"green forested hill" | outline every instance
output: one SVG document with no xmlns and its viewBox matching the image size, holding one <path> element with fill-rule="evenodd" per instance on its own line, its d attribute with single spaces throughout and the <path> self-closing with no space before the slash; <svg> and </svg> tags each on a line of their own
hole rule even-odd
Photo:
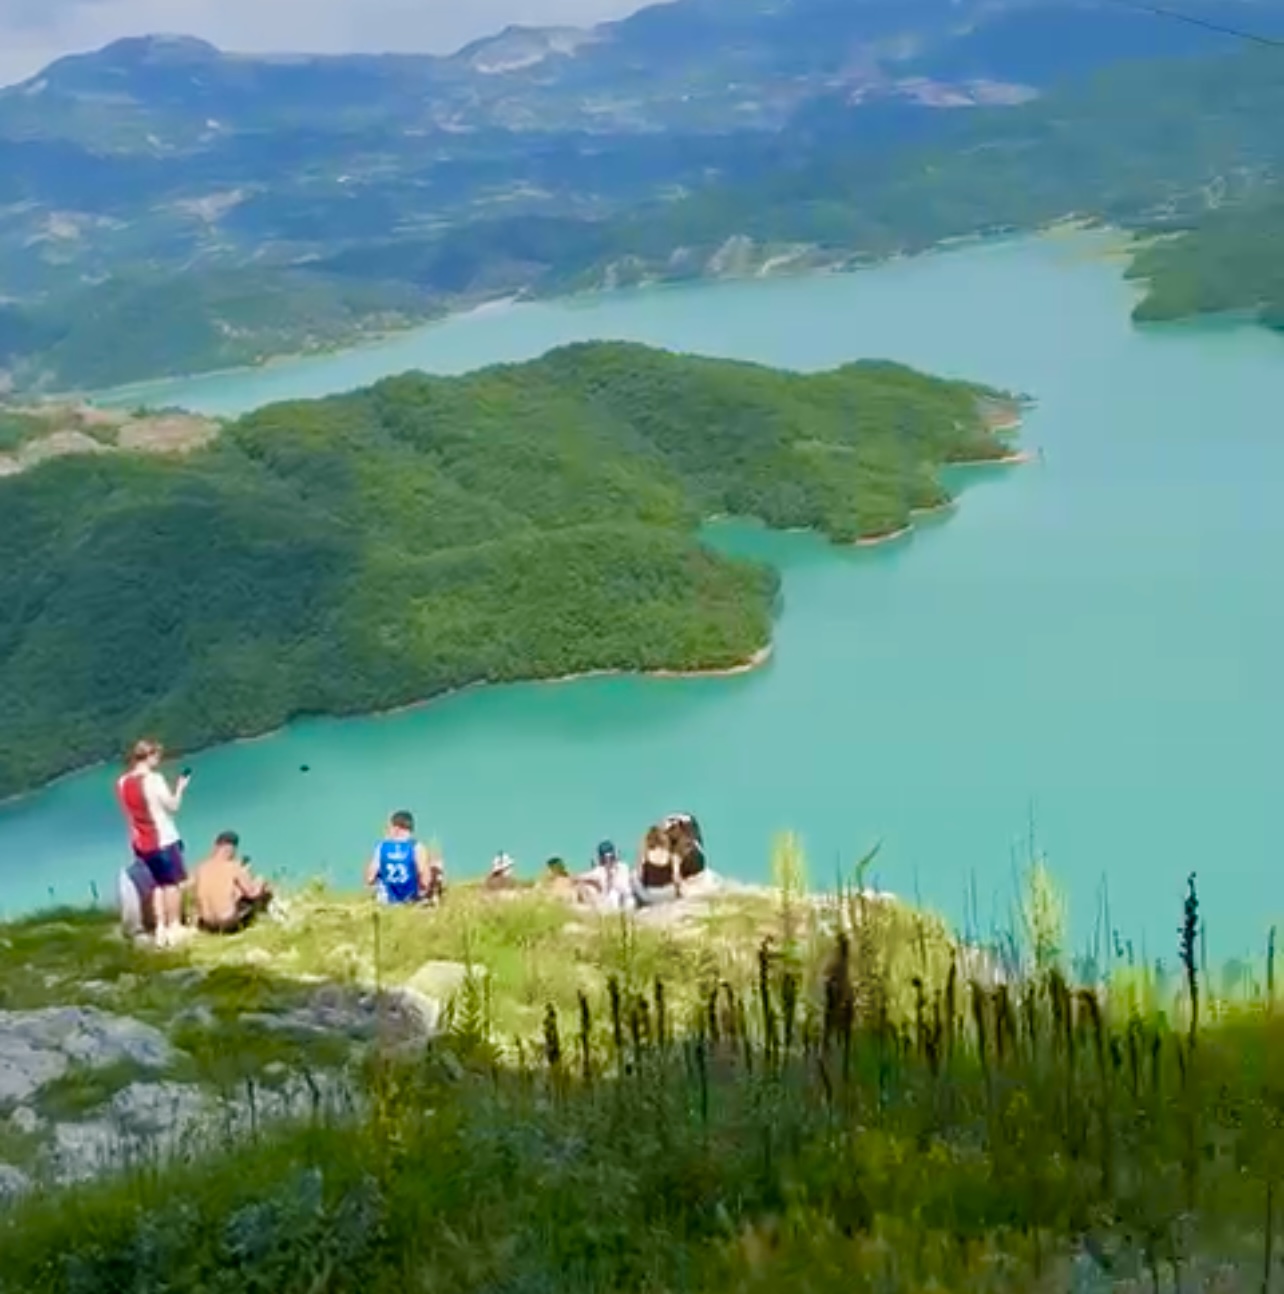
<svg viewBox="0 0 1284 1294">
<path fill-rule="evenodd" d="M 956 236 L 1032 229 L 1070 215 L 1138 228 L 1190 227 L 1210 213 L 1258 200 L 1273 191 L 1284 168 L 1284 134 L 1276 127 L 1284 110 L 1284 61 L 1277 50 L 1252 50 L 1234 56 L 1119 66 L 1018 108 L 981 110 L 956 118 L 939 143 L 850 158 L 837 127 L 797 149 L 794 164 L 747 183 L 714 183 L 672 204 L 617 219 L 593 238 L 574 240 L 583 258 L 578 267 L 569 251 L 557 260 L 546 287 L 598 283 L 609 270 L 614 279 L 682 277 L 736 235 L 751 241 L 761 257 L 802 246 L 831 261 L 919 250 Z"/>
<path fill-rule="evenodd" d="M 225 268 L 215 272 L 174 275 L 116 275 L 98 285 L 55 298 L 40 315 L 39 366 L 63 389 L 97 390 L 163 374 L 180 374 L 193 367 L 217 369 L 251 365 L 284 350 L 303 353 L 355 338 L 359 334 L 423 321 L 434 312 L 432 301 L 410 288 L 389 282 L 372 284 L 297 270 L 245 270 Z"/>
<path fill-rule="evenodd" d="M 1277 196 L 1268 200 L 1209 214 L 1192 229 L 1148 247 L 1137 255 L 1130 274 L 1146 281 L 1147 293 L 1133 313 L 1140 321 L 1160 321 L 1231 310 L 1252 311 L 1263 324 L 1284 329 L 1284 199 Z"/>
<path fill-rule="evenodd" d="M 743 661 L 768 641 L 776 583 L 771 573 L 711 553 L 696 538 L 700 517 L 720 511 L 756 515 L 777 526 L 813 526 L 841 541 L 896 528 L 916 508 L 944 498 L 934 470 L 946 460 L 1000 455 L 1004 445 L 983 427 L 990 391 L 874 362 L 807 377 L 721 361 L 679 357 L 627 344 L 592 344 L 557 350 L 542 360 L 449 379 L 408 374 L 348 396 L 268 407 L 226 428 L 211 447 L 175 459 L 115 452 L 56 460 L 0 482 L 0 794 L 12 793 L 117 750 L 142 730 L 188 746 L 265 731 L 300 713 L 368 711 L 431 696 L 474 681 L 555 676 L 595 668 L 719 668 Z"/>
<path fill-rule="evenodd" d="M 797 265 L 832 264 L 924 249 L 947 238 L 1035 228 L 1072 215 L 1143 229 L 1185 227 L 1273 192 L 1284 166 L 1284 134 L 1276 127 L 1284 110 L 1284 62 L 1276 50 L 1250 50 L 1224 57 L 1125 64 L 1062 87 L 1022 107 L 979 109 L 952 117 L 926 141 L 856 148 L 860 117 L 836 105 L 815 113 L 810 127 L 776 143 L 771 167 L 722 167 L 716 178 L 673 201 L 657 202 L 603 219 L 563 217 L 534 221 L 478 221 L 427 240 L 368 243 L 322 264 L 337 277 L 378 278 L 395 266 L 410 283 L 433 291 L 443 263 L 485 262 L 509 255 L 526 266 L 533 290 L 548 293 L 609 285 L 750 271 L 782 255 Z"/>
</svg>

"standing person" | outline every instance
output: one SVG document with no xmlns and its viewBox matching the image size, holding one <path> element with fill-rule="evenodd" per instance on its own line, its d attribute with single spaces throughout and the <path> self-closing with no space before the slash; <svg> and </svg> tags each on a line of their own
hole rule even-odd
<svg viewBox="0 0 1284 1294">
<path fill-rule="evenodd" d="M 250 874 L 247 860 L 239 855 L 240 840 L 236 832 L 226 831 L 217 836 L 213 853 L 196 868 L 194 886 L 199 928 L 209 933 L 234 934 L 243 931 L 270 905 L 272 898 L 270 887 Z"/>
<path fill-rule="evenodd" d="M 391 816 L 386 835 L 377 847 L 366 869 L 366 884 L 373 887 L 380 902 L 393 905 L 440 899 L 443 888 L 443 869 L 441 860 L 432 856 L 426 846 L 415 838 L 415 823 L 412 813 L 400 810 Z"/>
<path fill-rule="evenodd" d="M 180 810 L 191 773 L 184 771 L 172 789 L 159 770 L 164 756 L 163 746 L 153 740 L 139 740 L 129 752 L 125 772 L 116 783 L 117 798 L 129 827 L 131 844 L 136 860 L 146 867 L 155 883 L 152 899 L 154 913 L 156 946 L 161 948 L 174 946 L 182 938 L 182 887 L 186 879 L 182 840 L 174 817 Z"/>
</svg>

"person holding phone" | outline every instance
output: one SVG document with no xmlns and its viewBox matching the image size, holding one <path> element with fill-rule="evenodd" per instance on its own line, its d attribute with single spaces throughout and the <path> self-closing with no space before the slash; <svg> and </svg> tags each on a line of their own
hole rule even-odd
<svg viewBox="0 0 1284 1294">
<path fill-rule="evenodd" d="M 182 888 L 187 878 L 182 842 L 175 818 L 181 807 L 192 773 L 185 768 L 172 789 L 160 770 L 165 751 L 159 742 L 145 738 L 135 743 L 126 758 L 126 770 L 116 783 L 117 798 L 129 830 L 131 846 L 137 861 L 146 867 L 155 883 L 152 900 L 154 906 L 156 947 L 174 947 L 186 933 L 182 924 Z"/>
<path fill-rule="evenodd" d="M 235 831 L 224 831 L 216 839 L 212 854 L 196 868 L 194 886 L 198 928 L 208 933 L 230 935 L 242 932 L 271 904 L 273 896 L 269 885 L 251 875 L 249 857 L 240 855 L 240 837 Z"/>
</svg>

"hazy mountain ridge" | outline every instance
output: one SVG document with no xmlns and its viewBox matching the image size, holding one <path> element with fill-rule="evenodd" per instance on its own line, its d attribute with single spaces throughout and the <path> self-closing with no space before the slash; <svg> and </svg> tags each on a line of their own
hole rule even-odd
<svg viewBox="0 0 1284 1294">
<path fill-rule="evenodd" d="M 28 389 L 64 389 L 226 364 L 337 342 L 499 293 L 832 262 L 835 253 L 915 246 L 924 224 L 884 227 L 852 243 L 853 219 L 832 204 L 866 201 L 852 168 L 886 175 L 886 160 L 905 147 L 972 147 L 1013 109 L 1072 71 L 1092 70 L 1137 52 L 1184 54 L 1239 48 L 1235 39 L 1098 0 L 678 0 L 590 30 L 511 28 L 449 56 L 241 56 L 186 37 L 141 37 L 61 60 L 27 83 L 0 92 L 0 379 Z M 1284 0 L 1193 0 L 1190 11 L 1265 32 L 1284 28 Z M 965 211 L 926 223 L 956 234 L 990 222 L 990 205 L 969 198 Z M 104 343 L 126 320 L 166 341 L 159 351 Z M 802 182 L 800 219 L 780 220 L 781 193 Z M 152 322 L 170 294 L 181 325 Z M 830 216 L 812 220 L 816 199 L 830 201 Z M 1061 132 L 1035 114 L 1032 130 Z"/>
<path fill-rule="evenodd" d="M 450 55 L 250 56 L 223 52 L 200 39 L 160 36 L 123 39 L 100 51 L 63 58 L 24 84 L 0 92 L 0 138 L 67 139 L 98 150 L 166 152 L 216 147 L 228 134 L 303 127 L 340 133 L 375 124 L 388 131 L 570 130 L 603 131 L 777 129 L 815 95 L 888 93 L 916 99 L 931 82 L 930 102 L 974 86 L 1037 87 L 1123 58 L 1168 56 L 1224 47 L 1227 37 L 1099 0 L 677 0 L 592 29 L 512 27 Z M 1184 12 L 1274 30 L 1284 28 L 1277 0 L 1195 0 Z"/>
</svg>

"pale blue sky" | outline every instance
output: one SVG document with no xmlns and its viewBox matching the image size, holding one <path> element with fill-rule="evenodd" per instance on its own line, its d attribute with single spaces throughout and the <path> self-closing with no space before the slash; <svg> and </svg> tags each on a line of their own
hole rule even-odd
<svg viewBox="0 0 1284 1294">
<path fill-rule="evenodd" d="M 642 0 L 0 0 L 0 84 L 25 78 L 62 53 L 93 48 L 123 36 L 162 32 L 198 35 L 225 48 L 246 51 L 446 51 L 511 23 L 550 24 L 584 24 L 620 16 L 642 6 Z"/>
</svg>

